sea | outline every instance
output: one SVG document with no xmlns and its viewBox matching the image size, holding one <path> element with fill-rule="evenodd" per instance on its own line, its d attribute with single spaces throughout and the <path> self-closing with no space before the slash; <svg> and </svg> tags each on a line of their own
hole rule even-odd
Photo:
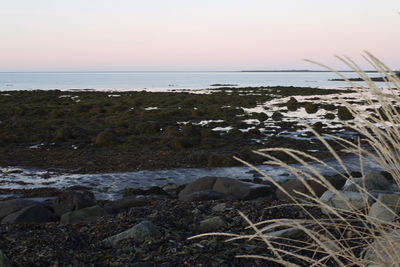
<svg viewBox="0 0 400 267">
<path fill-rule="evenodd" d="M 27 90 L 69 90 L 73 89 L 88 90 L 125 91 L 123 90 L 171 91 L 179 89 L 197 90 L 202 89 L 216 88 L 224 86 L 235 87 L 285 86 L 327 88 L 333 88 L 348 87 L 347 82 L 335 81 L 330 81 L 330 79 L 339 78 L 336 74 L 329 72 L 314 72 L 310 71 L 282 72 L 277 71 L 271 72 L 215 71 L 122 71 L 120 72 L 0 72 L 0 91 Z M 357 74 L 352 72 L 342 72 L 347 77 L 352 78 L 357 77 Z M 370 77 L 376 77 L 380 74 L 374 73 L 370 73 Z"/>
</svg>

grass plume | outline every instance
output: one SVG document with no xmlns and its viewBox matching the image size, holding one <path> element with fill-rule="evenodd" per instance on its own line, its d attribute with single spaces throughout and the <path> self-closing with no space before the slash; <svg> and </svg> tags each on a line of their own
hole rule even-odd
<svg viewBox="0 0 400 267">
<path fill-rule="evenodd" d="M 266 158 L 266 163 L 282 167 L 295 176 L 312 194 L 307 194 L 295 192 L 303 198 L 297 198 L 293 195 L 287 194 L 296 206 L 301 208 L 308 218 L 304 220 L 275 219 L 254 223 L 244 213 L 239 213 L 248 224 L 253 233 L 248 235 L 226 234 L 218 234 L 227 236 L 227 241 L 234 241 L 240 239 L 257 239 L 270 250 L 269 256 L 257 255 L 238 255 L 238 257 L 248 257 L 266 260 L 287 266 L 400 266 L 400 227 L 398 214 L 393 208 L 381 202 L 376 195 L 369 192 L 363 184 L 357 183 L 345 163 L 335 150 L 329 144 L 324 138 L 328 137 L 342 144 L 347 152 L 357 156 L 362 177 L 366 175 L 364 164 L 367 159 L 374 161 L 392 176 L 395 185 L 400 186 L 400 105 L 400 80 L 399 76 L 371 53 L 365 52 L 364 57 L 384 79 L 384 88 L 373 81 L 354 61 L 347 57 L 337 58 L 352 69 L 366 84 L 362 87 L 328 66 L 307 59 L 307 61 L 325 68 L 335 73 L 357 91 L 362 102 L 371 109 L 373 113 L 369 113 L 361 106 L 352 105 L 343 99 L 339 100 L 350 112 L 354 117 L 353 122 L 342 122 L 349 128 L 358 133 L 361 137 L 355 142 L 351 142 L 343 138 L 331 135 L 327 136 L 321 135 L 313 130 L 309 129 L 328 150 L 341 168 L 334 168 L 329 166 L 322 161 L 303 152 L 285 148 L 262 149 L 254 152 Z M 311 164 L 310 160 L 317 162 L 345 178 L 356 187 L 356 191 L 361 192 L 366 208 L 361 209 L 354 206 Z M 326 204 L 315 194 L 307 181 L 313 181 L 325 187 L 349 205 L 344 209 L 336 208 Z M 301 240 L 288 238 L 273 238 L 268 235 L 274 228 L 283 229 L 293 228 L 303 232 L 304 236 Z M 369 215 L 369 211 L 373 202 L 379 203 L 389 212 L 393 213 L 394 220 L 388 222 Z M 301 165 L 301 169 L 287 164 L 271 154 L 278 151 L 287 154 Z M 279 189 L 284 191 L 281 185 L 273 180 L 268 174 L 258 169 L 250 163 L 238 158 L 236 159 L 259 173 L 268 181 L 272 183 Z M 316 218 L 309 210 L 314 208 L 323 209 L 328 216 L 322 218 Z M 193 237 L 197 238 L 216 234 L 216 232 Z"/>
</svg>

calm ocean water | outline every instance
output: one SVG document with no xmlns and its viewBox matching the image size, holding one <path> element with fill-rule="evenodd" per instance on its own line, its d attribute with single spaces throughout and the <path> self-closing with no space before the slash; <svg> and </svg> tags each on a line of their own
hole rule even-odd
<svg viewBox="0 0 400 267">
<path fill-rule="evenodd" d="M 63 90 L 70 89 L 120 90 L 139 89 L 166 89 L 170 90 L 177 89 L 201 89 L 212 88 L 211 84 L 234 84 L 240 87 L 251 86 L 292 86 L 328 88 L 333 87 L 344 87 L 348 85 L 344 82 L 336 82 L 327 80 L 338 77 L 335 74 L 327 72 L 27 72 L 23 73 L 11 72 L 4 72 L 0 74 L 0 91 L 19 90 L 25 90 L 44 89 L 42 90 L 57 89 Z M 356 77 L 355 73 L 344 73 L 348 77 Z M 378 74 L 370 74 L 373 76 Z"/>
</svg>

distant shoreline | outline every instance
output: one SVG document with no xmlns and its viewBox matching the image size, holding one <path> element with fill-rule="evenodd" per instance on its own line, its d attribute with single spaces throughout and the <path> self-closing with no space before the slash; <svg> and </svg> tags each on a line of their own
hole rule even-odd
<svg viewBox="0 0 400 267">
<path fill-rule="evenodd" d="M 303 72 L 320 73 L 325 73 L 330 72 L 331 74 L 331 71 L 327 70 L 243 70 L 239 72 Z M 356 71 L 348 70 L 341 70 L 337 72 L 346 72 L 353 73 Z M 378 72 L 374 70 L 371 70 L 367 71 L 363 71 L 366 73 L 378 73 Z"/>
<path fill-rule="evenodd" d="M 38 73 L 180 73 L 184 72 L 191 73 L 202 72 L 206 73 L 210 72 L 214 73 L 229 72 L 235 73 L 246 72 L 267 72 L 271 73 L 278 72 L 283 72 L 287 73 L 294 72 L 298 72 L 321 73 L 332 72 L 328 70 L 299 70 L 293 69 L 295 70 L 186 70 L 188 71 L 182 70 L 154 70 L 150 71 L 142 70 L 135 70 L 105 71 L 95 71 L 91 70 L 85 71 L 0 71 L 0 73 L 33 73 L 31 74 Z M 337 72 L 355 73 L 355 71 L 349 70 L 340 70 Z M 373 70 L 363 71 L 369 73 L 378 73 L 377 71 Z"/>
</svg>

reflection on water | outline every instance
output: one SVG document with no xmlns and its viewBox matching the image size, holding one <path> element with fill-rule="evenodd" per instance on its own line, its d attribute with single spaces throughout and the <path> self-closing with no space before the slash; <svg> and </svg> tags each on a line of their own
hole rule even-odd
<svg viewBox="0 0 400 267">
<path fill-rule="evenodd" d="M 334 74 L 329 72 L 73 72 L 64 73 L 58 72 L 44 73 L 46 72 L 28 73 L 0 73 L 0 90 L 23 90 L 42 89 L 46 90 L 51 89 L 85 89 L 112 90 L 145 89 L 149 90 L 160 89 L 170 91 L 176 89 L 194 89 L 219 88 L 210 86 L 216 84 L 234 84 L 240 87 L 251 86 L 287 86 L 310 87 L 345 87 L 348 85 L 344 82 L 330 81 L 327 80 L 338 77 Z M 355 73 L 344 73 L 350 78 L 357 77 Z M 369 73 L 372 77 L 378 75 L 374 73 Z"/>
</svg>

